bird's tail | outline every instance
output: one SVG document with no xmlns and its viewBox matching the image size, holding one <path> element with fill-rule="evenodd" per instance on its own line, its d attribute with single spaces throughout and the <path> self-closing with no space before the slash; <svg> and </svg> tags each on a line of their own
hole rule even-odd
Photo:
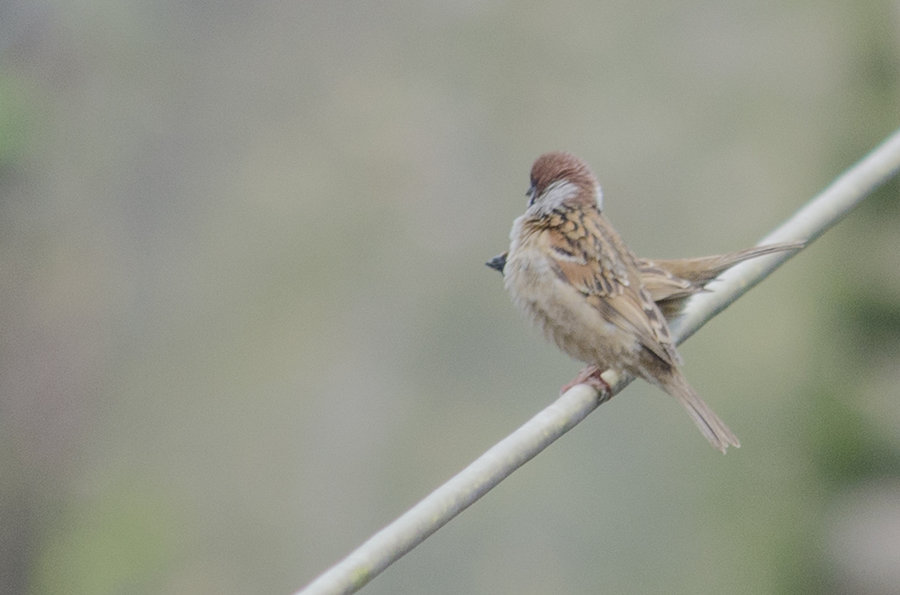
<svg viewBox="0 0 900 595">
<path fill-rule="evenodd" d="M 679 401 L 691 417 L 701 432 L 713 446 L 724 454 L 728 446 L 740 447 L 740 441 L 728 427 L 709 407 L 689 384 L 683 374 L 677 369 L 672 369 L 673 373 L 664 382 L 663 388 Z"/>
</svg>

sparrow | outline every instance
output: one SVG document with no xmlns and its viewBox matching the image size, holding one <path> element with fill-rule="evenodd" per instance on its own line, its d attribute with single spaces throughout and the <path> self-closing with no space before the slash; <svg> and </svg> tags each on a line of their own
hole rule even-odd
<svg viewBox="0 0 900 595">
<path fill-rule="evenodd" d="M 765 245 L 713 256 L 677 259 L 655 259 L 637 258 L 642 283 L 667 320 L 671 322 L 675 318 L 683 311 L 690 297 L 699 292 L 708 291 L 707 285 L 728 269 L 746 260 L 783 251 L 798 250 L 806 246 L 804 241 L 797 241 Z M 502 273 L 507 261 L 508 252 L 503 252 L 484 263 L 489 267 Z"/>
<path fill-rule="evenodd" d="M 680 368 L 682 360 L 676 349 L 664 315 L 642 274 L 641 263 L 602 214 L 602 193 L 596 177 L 584 162 L 570 153 L 554 152 L 541 155 L 532 166 L 527 211 L 515 220 L 510 234 L 510 246 L 503 269 L 505 286 L 515 305 L 534 321 L 560 349 L 587 365 L 565 389 L 583 382 L 599 391 L 610 390 L 600 374 L 609 369 L 648 381 L 678 399 L 709 442 L 724 454 L 728 446 L 740 446 L 738 439 L 691 387 Z M 655 290 L 663 302 L 701 291 L 706 278 L 719 264 L 706 264 L 707 272 L 693 276 L 676 264 L 672 273 L 659 264 L 672 266 L 672 261 L 658 261 L 646 266 L 662 273 Z"/>
</svg>

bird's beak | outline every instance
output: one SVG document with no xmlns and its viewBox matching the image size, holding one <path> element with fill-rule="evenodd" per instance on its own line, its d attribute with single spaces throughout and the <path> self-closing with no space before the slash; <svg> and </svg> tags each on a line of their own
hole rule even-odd
<svg viewBox="0 0 900 595">
<path fill-rule="evenodd" d="M 492 259 L 485 263 L 487 267 L 494 269 L 498 271 L 502 274 L 506 263 L 507 253 L 505 252 L 503 253 L 492 258 Z"/>
</svg>

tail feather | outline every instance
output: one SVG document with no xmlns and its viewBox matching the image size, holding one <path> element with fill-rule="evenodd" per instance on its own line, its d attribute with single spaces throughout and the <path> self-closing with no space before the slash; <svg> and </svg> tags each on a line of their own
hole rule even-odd
<svg viewBox="0 0 900 595">
<path fill-rule="evenodd" d="M 724 454 L 728 446 L 740 447 L 739 440 L 723 421 L 718 417 L 689 384 L 681 372 L 674 368 L 672 375 L 664 381 L 663 388 L 678 400 L 693 420 L 702 434 L 706 437 L 710 444 Z"/>
</svg>

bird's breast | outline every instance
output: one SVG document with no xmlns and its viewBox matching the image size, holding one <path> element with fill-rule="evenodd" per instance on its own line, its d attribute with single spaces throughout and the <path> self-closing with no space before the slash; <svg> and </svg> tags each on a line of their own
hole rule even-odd
<svg viewBox="0 0 900 595">
<path fill-rule="evenodd" d="M 519 242 L 513 241 L 504 271 L 505 285 L 515 305 L 521 310 L 544 332 L 545 336 L 570 356 L 587 363 L 609 366 L 615 362 L 623 351 L 631 351 L 633 341 L 620 329 L 603 318 L 598 311 L 586 301 L 585 296 L 559 276 L 552 259 L 547 256 L 546 247 L 541 245 L 538 237 L 531 237 Z"/>
</svg>

